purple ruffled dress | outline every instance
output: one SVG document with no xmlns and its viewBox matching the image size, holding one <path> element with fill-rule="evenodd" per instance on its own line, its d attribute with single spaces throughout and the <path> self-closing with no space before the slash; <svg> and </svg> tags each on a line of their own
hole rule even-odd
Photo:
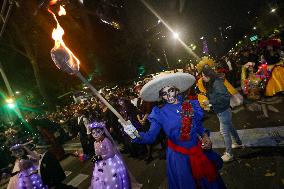
<svg viewBox="0 0 284 189">
<path fill-rule="evenodd" d="M 17 189 L 47 189 L 48 187 L 44 185 L 40 176 L 38 173 L 38 166 L 34 165 L 32 160 L 28 160 L 22 159 L 21 161 L 20 159 L 19 166 L 21 171 L 18 174 L 18 182 Z"/>
<path fill-rule="evenodd" d="M 106 136 L 102 141 L 94 143 L 94 147 L 95 149 L 96 155 L 101 155 L 103 159 L 103 160 L 99 161 L 94 164 L 93 173 L 91 184 L 92 188 L 95 189 L 130 189 L 131 187 L 129 176 L 128 172 L 124 163 L 119 155 L 116 151 L 111 142 Z"/>
</svg>

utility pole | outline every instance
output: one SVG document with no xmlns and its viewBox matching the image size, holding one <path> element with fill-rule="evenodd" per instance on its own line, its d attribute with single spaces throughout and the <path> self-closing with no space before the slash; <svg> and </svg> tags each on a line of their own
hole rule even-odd
<svg viewBox="0 0 284 189">
<path fill-rule="evenodd" d="M 1 61 L 0 62 L 0 72 L 3 79 L 6 87 L 8 91 L 9 96 L 12 97 L 15 95 L 13 93 L 11 87 L 4 71 L 3 68 Z"/>
</svg>

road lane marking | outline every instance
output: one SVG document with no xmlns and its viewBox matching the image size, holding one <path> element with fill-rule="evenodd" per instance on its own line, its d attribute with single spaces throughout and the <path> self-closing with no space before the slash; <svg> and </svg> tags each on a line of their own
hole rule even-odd
<svg viewBox="0 0 284 189">
<path fill-rule="evenodd" d="M 67 177 L 71 174 L 73 173 L 70 171 L 66 171 L 64 172 L 66 176 Z"/>
<path fill-rule="evenodd" d="M 75 177 L 69 182 L 68 181 L 68 185 L 72 185 L 73 187 L 77 187 L 85 180 L 89 177 L 89 175 L 83 174 L 79 173 L 81 174 L 79 174 Z"/>
</svg>

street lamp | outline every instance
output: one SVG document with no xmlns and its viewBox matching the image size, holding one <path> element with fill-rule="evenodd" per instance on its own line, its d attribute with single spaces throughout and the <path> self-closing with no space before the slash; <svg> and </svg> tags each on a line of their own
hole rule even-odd
<svg viewBox="0 0 284 189">
<path fill-rule="evenodd" d="M 8 98 L 7 100 L 6 98 L 6 101 L 8 108 L 12 109 L 15 108 L 15 103 L 13 99 L 12 98 Z"/>
<path fill-rule="evenodd" d="M 174 39 L 178 39 L 179 38 L 179 34 L 177 32 L 173 32 L 173 37 Z"/>
<path fill-rule="evenodd" d="M 270 12 L 273 13 L 277 12 L 276 11 L 276 8 L 272 8 Z"/>
<path fill-rule="evenodd" d="M 181 62 L 181 59 L 178 59 L 178 62 Z"/>
<path fill-rule="evenodd" d="M 159 62 L 160 60 L 158 57 L 157 61 Z"/>
<path fill-rule="evenodd" d="M 254 30 L 258 29 L 254 26 L 253 29 Z"/>
</svg>

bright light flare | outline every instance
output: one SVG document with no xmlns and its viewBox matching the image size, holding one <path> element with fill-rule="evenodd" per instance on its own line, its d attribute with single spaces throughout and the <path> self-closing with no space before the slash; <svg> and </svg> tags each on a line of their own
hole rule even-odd
<svg viewBox="0 0 284 189">
<path fill-rule="evenodd" d="M 160 20 L 163 25 L 172 33 L 174 33 L 174 30 L 163 20 L 151 6 L 144 0 L 140 0 L 157 18 L 159 20 Z M 176 38 L 189 54 L 195 57 L 195 59 L 200 60 L 200 58 L 186 45 L 186 43 L 179 38 Z"/>
<path fill-rule="evenodd" d="M 8 108 L 12 109 L 15 108 L 15 104 L 14 103 L 10 103 L 9 105 L 8 103 Z"/>
<path fill-rule="evenodd" d="M 273 13 L 277 12 L 276 11 L 276 8 L 272 8 L 270 12 Z"/>
<path fill-rule="evenodd" d="M 14 103 L 14 100 L 12 98 L 8 98 L 7 100 L 6 98 L 6 103 L 10 104 Z"/>
<path fill-rule="evenodd" d="M 179 38 L 179 34 L 177 32 L 173 32 L 173 37 L 174 39 L 178 39 Z"/>
<path fill-rule="evenodd" d="M 60 5 L 60 9 L 58 13 L 59 16 L 66 15 L 66 11 L 63 6 Z"/>
</svg>

